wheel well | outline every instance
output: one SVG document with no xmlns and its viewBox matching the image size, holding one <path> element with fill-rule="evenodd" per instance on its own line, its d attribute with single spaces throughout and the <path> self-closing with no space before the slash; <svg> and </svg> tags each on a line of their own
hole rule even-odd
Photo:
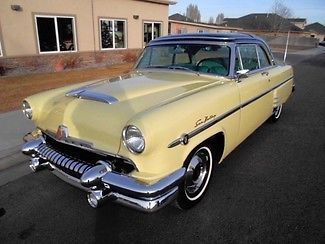
<svg viewBox="0 0 325 244">
<path fill-rule="evenodd" d="M 219 132 L 206 140 L 202 143 L 206 143 L 211 146 L 210 147 L 212 151 L 214 158 L 214 162 L 220 163 L 219 162 L 224 152 L 225 142 L 224 134 L 221 132 Z"/>
<path fill-rule="evenodd" d="M 208 145 L 211 150 L 213 154 L 214 162 L 219 163 L 224 152 L 225 142 L 224 134 L 221 132 L 220 132 L 216 134 L 202 142 L 191 151 L 186 160 L 185 163 L 189 161 L 198 148 L 203 146 L 204 145 Z"/>
</svg>

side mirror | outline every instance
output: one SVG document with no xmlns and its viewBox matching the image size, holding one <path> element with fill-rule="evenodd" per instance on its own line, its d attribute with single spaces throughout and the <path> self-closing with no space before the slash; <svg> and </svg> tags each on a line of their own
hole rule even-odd
<svg viewBox="0 0 325 244">
<path fill-rule="evenodd" d="M 240 82 L 240 79 L 243 78 L 247 78 L 248 77 L 247 73 L 249 72 L 249 69 L 242 69 L 244 70 L 239 70 L 236 72 L 237 76 L 237 81 Z"/>
</svg>

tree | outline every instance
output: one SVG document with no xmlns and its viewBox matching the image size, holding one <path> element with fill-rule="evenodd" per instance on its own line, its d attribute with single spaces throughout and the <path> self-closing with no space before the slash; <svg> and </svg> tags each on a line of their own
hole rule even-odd
<svg viewBox="0 0 325 244">
<path fill-rule="evenodd" d="M 224 19 L 224 14 L 223 13 L 219 13 L 216 18 L 216 19 L 215 23 L 218 24 L 222 24 Z"/>
<path fill-rule="evenodd" d="M 189 4 L 186 10 L 186 17 L 190 18 L 191 19 L 195 22 L 201 22 L 201 15 L 197 5 L 191 4 Z"/>
<path fill-rule="evenodd" d="M 281 0 L 275 0 L 271 8 L 271 12 L 280 16 L 286 19 L 292 17 L 292 10 L 285 5 L 283 3 Z"/>
<path fill-rule="evenodd" d="M 209 24 L 213 24 L 214 22 L 214 18 L 212 17 L 210 17 L 208 21 Z"/>
<path fill-rule="evenodd" d="M 282 0 L 275 0 L 271 8 L 271 13 L 275 14 L 274 18 L 273 16 L 273 21 L 270 21 L 270 25 L 272 30 L 275 31 L 280 31 L 285 28 L 284 27 L 285 25 L 287 26 L 291 24 L 289 24 L 287 19 L 293 16 L 293 14 L 292 10 L 283 3 Z"/>
</svg>

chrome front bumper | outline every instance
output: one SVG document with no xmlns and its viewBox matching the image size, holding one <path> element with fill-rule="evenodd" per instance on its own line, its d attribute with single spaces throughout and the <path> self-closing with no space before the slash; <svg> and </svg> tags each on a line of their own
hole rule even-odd
<svg viewBox="0 0 325 244">
<path fill-rule="evenodd" d="M 67 155 L 63 154 L 47 145 L 43 137 L 36 138 L 25 143 L 22 148 L 22 152 L 27 155 L 31 156 L 30 167 L 33 171 L 37 171 L 41 169 L 46 168 L 50 170 L 62 179 L 75 186 L 87 191 L 88 203 L 95 208 L 101 205 L 107 200 L 114 201 L 129 207 L 146 212 L 154 212 L 171 202 L 176 198 L 179 185 L 183 179 L 186 171 L 185 168 L 181 168 L 162 179 L 154 184 L 150 185 L 141 182 L 129 176 L 112 171 L 111 163 L 107 161 L 99 161 L 94 165 L 78 159 L 72 158 Z"/>
</svg>

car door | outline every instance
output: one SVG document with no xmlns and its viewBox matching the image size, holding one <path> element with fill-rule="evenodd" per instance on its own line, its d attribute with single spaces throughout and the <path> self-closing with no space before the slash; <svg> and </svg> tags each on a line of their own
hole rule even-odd
<svg viewBox="0 0 325 244">
<path fill-rule="evenodd" d="M 242 141 L 266 120 L 272 113 L 272 94 L 268 93 L 270 82 L 268 68 L 263 67 L 263 61 L 259 59 L 259 53 L 258 44 L 238 44 L 236 51 L 236 72 L 240 71 L 247 74 L 241 75 L 238 81 L 238 86 L 241 102 L 241 110 L 239 134 L 239 140 Z"/>
</svg>

